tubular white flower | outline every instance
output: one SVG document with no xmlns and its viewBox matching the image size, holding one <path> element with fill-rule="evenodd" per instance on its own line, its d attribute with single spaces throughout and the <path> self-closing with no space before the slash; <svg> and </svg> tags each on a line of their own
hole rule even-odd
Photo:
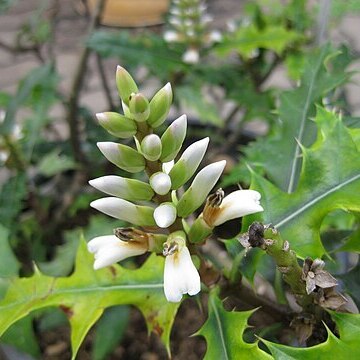
<svg viewBox="0 0 360 360">
<path fill-rule="evenodd" d="M 182 58 L 183 62 L 187 63 L 188 64 L 195 64 L 199 62 L 200 58 L 199 52 L 197 49 L 193 48 L 189 48 L 183 55 Z"/>
<path fill-rule="evenodd" d="M 182 298 L 183 294 L 196 295 L 201 289 L 200 277 L 197 270 L 192 261 L 188 248 L 184 245 L 180 250 L 171 255 L 166 256 L 164 271 L 164 292 L 166 297 L 169 302 L 179 302 Z"/>
<path fill-rule="evenodd" d="M 141 206 L 133 204 L 128 201 L 114 197 L 106 197 L 94 201 L 90 203 L 90 206 L 110 216 L 121 220 L 126 221 L 135 225 L 144 226 L 151 226 L 155 225 L 153 217 L 153 208 L 146 206 Z"/>
<path fill-rule="evenodd" d="M 166 228 L 173 224 L 175 222 L 177 214 L 176 212 L 176 208 L 172 203 L 168 202 L 159 205 L 154 211 L 154 218 L 157 225 L 161 228 Z"/>
<path fill-rule="evenodd" d="M 94 267 L 95 270 L 111 265 L 115 263 L 123 260 L 129 257 L 140 255 L 144 253 L 148 250 L 148 246 L 145 242 L 141 243 L 137 241 L 130 241 L 128 242 L 122 241 L 113 235 L 108 235 L 106 236 L 100 236 L 95 238 L 88 242 L 87 246 L 89 252 L 95 254 L 95 258 Z"/>
<path fill-rule="evenodd" d="M 164 195 L 168 193 L 170 191 L 171 187 L 171 180 L 168 174 L 167 174 L 163 172 L 158 172 L 151 176 L 150 181 L 150 185 L 155 192 L 160 195 Z"/>
<path fill-rule="evenodd" d="M 264 210 L 260 204 L 261 194 L 254 190 L 239 190 L 233 192 L 224 198 L 220 206 L 217 215 L 214 220 L 213 225 L 216 226 L 220 225 L 227 221 L 232 219 L 241 217 L 255 213 L 260 212 Z"/>
</svg>

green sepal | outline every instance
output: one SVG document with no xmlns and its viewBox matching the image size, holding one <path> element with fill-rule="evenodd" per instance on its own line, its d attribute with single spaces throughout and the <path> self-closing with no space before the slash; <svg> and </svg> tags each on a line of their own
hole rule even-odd
<svg viewBox="0 0 360 360">
<path fill-rule="evenodd" d="M 103 113 L 95 114 L 98 120 L 100 125 L 112 135 L 123 139 L 131 137 L 135 135 L 137 131 L 137 126 L 135 121 L 125 116 L 115 112 L 105 112 Z"/>
<path fill-rule="evenodd" d="M 118 65 L 116 73 L 116 82 L 119 95 L 123 102 L 127 105 L 129 105 L 129 101 L 131 93 L 136 93 L 138 92 L 138 88 L 134 80 L 130 74 L 122 67 Z"/>
<path fill-rule="evenodd" d="M 172 92 L 171 87 L 169 82 L 161 89 L 156 93 L 150 102 L 150 114 L 147 122 L 151 127 L 155 128 L 161 125 L 165 120 L 168 115 L 172 101 Z"/>
<path fill-rule="evenodd" d="M 199 216 L 192 225 L 188 233 L 188 237 L 190 242 L 194 243 L 198 243 L 202 242 L 210 235 L 211 235 L 213 228 L 209 227 L 209 226 L 204 220 L 202 216 Z"/>
</svg>

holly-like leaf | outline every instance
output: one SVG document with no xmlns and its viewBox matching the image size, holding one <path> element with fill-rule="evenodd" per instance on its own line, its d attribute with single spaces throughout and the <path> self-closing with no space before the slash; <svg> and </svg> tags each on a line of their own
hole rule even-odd
<svg viewBox="0 0 360 360">
<path fill-rule="evenodd" d="M 263 219 L 265 223 L 271 223 L 281 231 L 283 237 L 289 241 L 292 247 L 300 257 L 320 257 L 326 252 L 320 238 L 320 225 L 327 214 L 337 209 L 356 212 L 360 212 L 360 152 L 353 140 L 350 131 L 343 124 L 341 120 L 337 115 L 322 108 L 318 108 L 318 112 L 315 119 L 318 129 L 318 136 L 316 142 L 309 148 L 302 147 L 302 154 L 303 162 L 298 185 L 296 191 L 290 194 L 284 192 L 258 174 L 253 173 L 252 187 L 262 193 L 262 204 L 264 208 Z"/>
<path fill-rule="evenodd" d="M 349 79 L 350 74 L 343 71 L 351 60 L 345 48 L 341 53 L 332 49 L 328 44 L 317 50 L 304 59 L 305 63 L 300 86 L 295 89 L 283 92 L 280 98 L 279 121 L 273 128 L 271 133 L 266 139 L 262 138 L 255 142 L 245 150 L 248 163 L 259 171 L 265 172 L 272 182 L 288 193 L 293 192 L 297 184 L 300 172 L 302 159 L 301 154 L 301 145 L 310 146 L 316 138 L 316 127 L 311 118 L 315 116 L 316 110 L 315 104 L 324 96 Z M 233 181 L 240 181 L 240 178 L 236 179 L 236 173 L 242 174 L 238 169 L 232 176 Z"/>
<path fill-rule="evenodd" d="M 70 277 L 56 278 L 45 276 L 37 269 L 32 277 L 15 279 L 8 289 L 6 296 L 0 303 L 0 335 L 14 323 L 35 310 L 51 306 L 59 306 L 67 314 L 71 327 L 71 338 L 72 350 L 74 359 L 79 348 L 88 331 L 101 316 L 105 308 L 117 305 L 131 304 L 137 306 L 145 316 L 149 331 L 153 331 L 159 335 L 169 351 L 169 339 L 171 327 L 179 305 L 167 302 L 163 293 L 163 258 L 152 255 L 141 268 L 134 270 L 128 270 L 120 266 L 116 265 L 97 271 L 93 270 L 93 256 L 87 252 L 85 241 L 81 241 L 76 260 L 75 271 Z"/>
<path fill-rule="evenodd" d="M 284 26 L 278 25 L 271 25 L 267 26 L 263 29 L 259 29 L 256 25 L 252 24 L 250 26 L 239 28 L 233 36 L 229 39 L 225 39 L 217 48 L 219 54 L 223 55 L 227 55 L 235 50 L 246 58 L 249 58 L 254 52 L 260 48 L 269 49 L 280 55 L 287 46 L 294 42 L 302 39 L 302 35 L 292 30 L 288 30 Z"/>
<path fill-rule="evenodd" d="M 319 345 L 308 348 L 298 348 L 281 345 L 264 340 L 262 340 L 267 346 L 276 360 L 295 360 L 299 359 L 304 360 L 325 359 L 329 360 L 348 359 L 356 359 L 360 357 L 360 348 L 358 344 L 358 340 L 360 335 L 360 315 L 356 314 L 352 314 L 331 312 L 332 319 L 335 321 L 341 338 L 337 338 L 327 327 L 328 336 L 327 340 Z"/>
<path fill-rule="evenodd" d="M 235 312 L 229 312 L 224 309 L 220 299 L 217 296 L 216 290 L 209 294 L 208 313 L 208 319 L 197 334 L 205 337 L 207 344 L 207 350 L 204 360 L 220 359 L 224 360 L 237 359 L 271 359 L 272 357 L 257 347 L 257 343 L 246 343 L 243 339 L 243 333 L 248 326 L 247 322 L 253 311 Z"/>
</svg>

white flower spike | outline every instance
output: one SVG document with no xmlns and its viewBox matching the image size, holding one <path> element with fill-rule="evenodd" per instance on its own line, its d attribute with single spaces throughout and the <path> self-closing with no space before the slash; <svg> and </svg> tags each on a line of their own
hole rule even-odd
<svg viewBox="0 0 360 360">
<path fill-rule="evenodd" d="M 114 235 L 108 235 L 106 236 L 100 236 L 93 239 L 87 243 L 88 251 L 96 255 L 95 256 L 94 269 L 97 270 L 104 267 L 109 266 L 115 263 L 123 260 L 129 257 L 136 256 L 140 255 L 144 253 L 148 250 L 148 246 L 146 242 L 130 241 L 123 241 L 119 239 Z"/>
<path fill-rule="evenodd" d="M 191 259 L 189 251 L 185 244 L 184 235 L 182 231 L 178 231 L 178 232 L 171 234 L 164 248 L 164 254 L 166 257 L 164 271 L 164 291 L 166 298 L 169 302 L 177 302 L 181 301 L 183 294 L 195 295 L 200 292 L 201 286 L 200 277 L 198 272 Z"/>
</svg>

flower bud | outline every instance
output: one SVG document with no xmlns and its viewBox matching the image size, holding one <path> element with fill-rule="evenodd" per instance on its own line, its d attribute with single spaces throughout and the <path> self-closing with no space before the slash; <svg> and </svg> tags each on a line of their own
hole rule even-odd
<svg viewBox="0 0 360 360">
<path fill-rule="evenodd" d="M 160 195 L 164 195 L 166 194 L 170 191 L 171 187 L 171 180 L 169 176 L 169 175 L 163 172 L 157 172 L 150 177 L 150 185 L 153 190 L 158 194 Z"/>
<path fill-rule="evenodd" d="M 134 80 L 130 74 L 122 67 L 118 65 L 117 67 L 116 76 L 116 82 L 118 90 L 119 95 L 122 101 L 127 105 L 129 105 L 129 101 L 131 93 L 136 93 L 138 92 L 138 88 Z"/>
<path fill-rule="evenodd" d="M 106 112 L 102 113 L 95 114 L 98 120 L 100 125 L 112 135 L 121 138 L 127 138 L 131 137 L 135 135 L 137 131 L 137 125 L 133 120 L 115 112 Z"/>
<path fill-rule="evenodd" d="M 98 142 L 97 145 L 100 150 L 107 159 L 114 164 L 120 168 L 129 172 L 134 173 L 144 170 L 145 166 L 145 160 L 142 155 L 135 150 L 128 146 L 122 144 L 118 144 L 113 142 Z"/>
<path fill-rule="evenodd" d="M 155 161 L 159 159 L 161 155 L 162 149 L 162 144 L 160 138 L 155 134 L 152 134 L 145 136 L 141 143 L 141 151 L 143 155 L 147 160 L 151 161 Z"/>
<path fill-rule="evenodd" d="M 130 95 L 129 105 L 129 109 L 133 118 L 138 122 L 142 122 L 146 121 L 149 116 L 150 112 L 150 108 L 148 99 L 142 94 L 140 93 L 134 94 L 134 93 Z"/>
<path fill-rule="evenodd" d="M 209 138 L 207 137 L 192 144 L 185 150 L 179 160 L 172 168 L 169 173 L 172 183 L 172 189 L 177 189 L 183 185 L 192 177 L 199 165 L 206 151 L 209 142 Z"/>
<path fill-rule="evenodd" d="M 170 226 L 175 222 L 177 215 L 176 211 L 176 207 L 170 202 L 166 202 L 159 205 L 154 211 L 154 216 L 153 214 L 156 224 L 161 228 L 166 228 Z"/>
<path fill-rule="evenodd" d="M 225 160 L 213 163 L 207 166 L 203 169 L 197 174 L 188 190 L 184 194 L 178 202 L 177 206 L 178 216 L 185 217 L 189 215 L 198 208 L 200 207 L 207 197 L 209 193 L 216 183 L 221 175 L 226 164 Z"/>
<path fill-rule="evenodd" d="M 182 59 L 185 63 L 190 64 L 196 64 L 199 62 L 200 58 L 199 52 L 198 49 L 193 48 L 189 48 L 183 55 Z"/>
<path fill-rule="evenodd" d="M 124 178 L 119 176 L 110 175 L 97 178 L 89 181 L 89 184 L 95 188 L 107 194 L 128 200 L 133 201 L 142 201 L 151 200 L 154 195 L 154 192 L 149 184 L 135 179 Z"/>
<path fill-rule="evenodd" d="M 154 215 L 154 209 L 148 206 L 144 206 L 136 205 L 128 201 L 114 197 L 105 197 L 91 202 L 90 206 L 105 214 L 118 219 L 140 226 L 155 226 Z"/>
<path fill-rule="evenodd" d="M 177 155 L 180 150 L 186 135 L 187 121 L 186 115 L 182 115 L 171 124 L 164 133 L 161 138 L 162 147 L 162 151 L 160 159 L 163 162 L 168 162 L 174 159 Z"/>
<path fill-rule="evenodd" d="M 156 93 L 150 102 L 150 114 L 147 120 L 148 124 L 152 127 L 155 128 L 161 125 L 165 120 L 168 115 L 172 101 L 172 91 L 170 83 L 168 83 Z"/>
</svg>

